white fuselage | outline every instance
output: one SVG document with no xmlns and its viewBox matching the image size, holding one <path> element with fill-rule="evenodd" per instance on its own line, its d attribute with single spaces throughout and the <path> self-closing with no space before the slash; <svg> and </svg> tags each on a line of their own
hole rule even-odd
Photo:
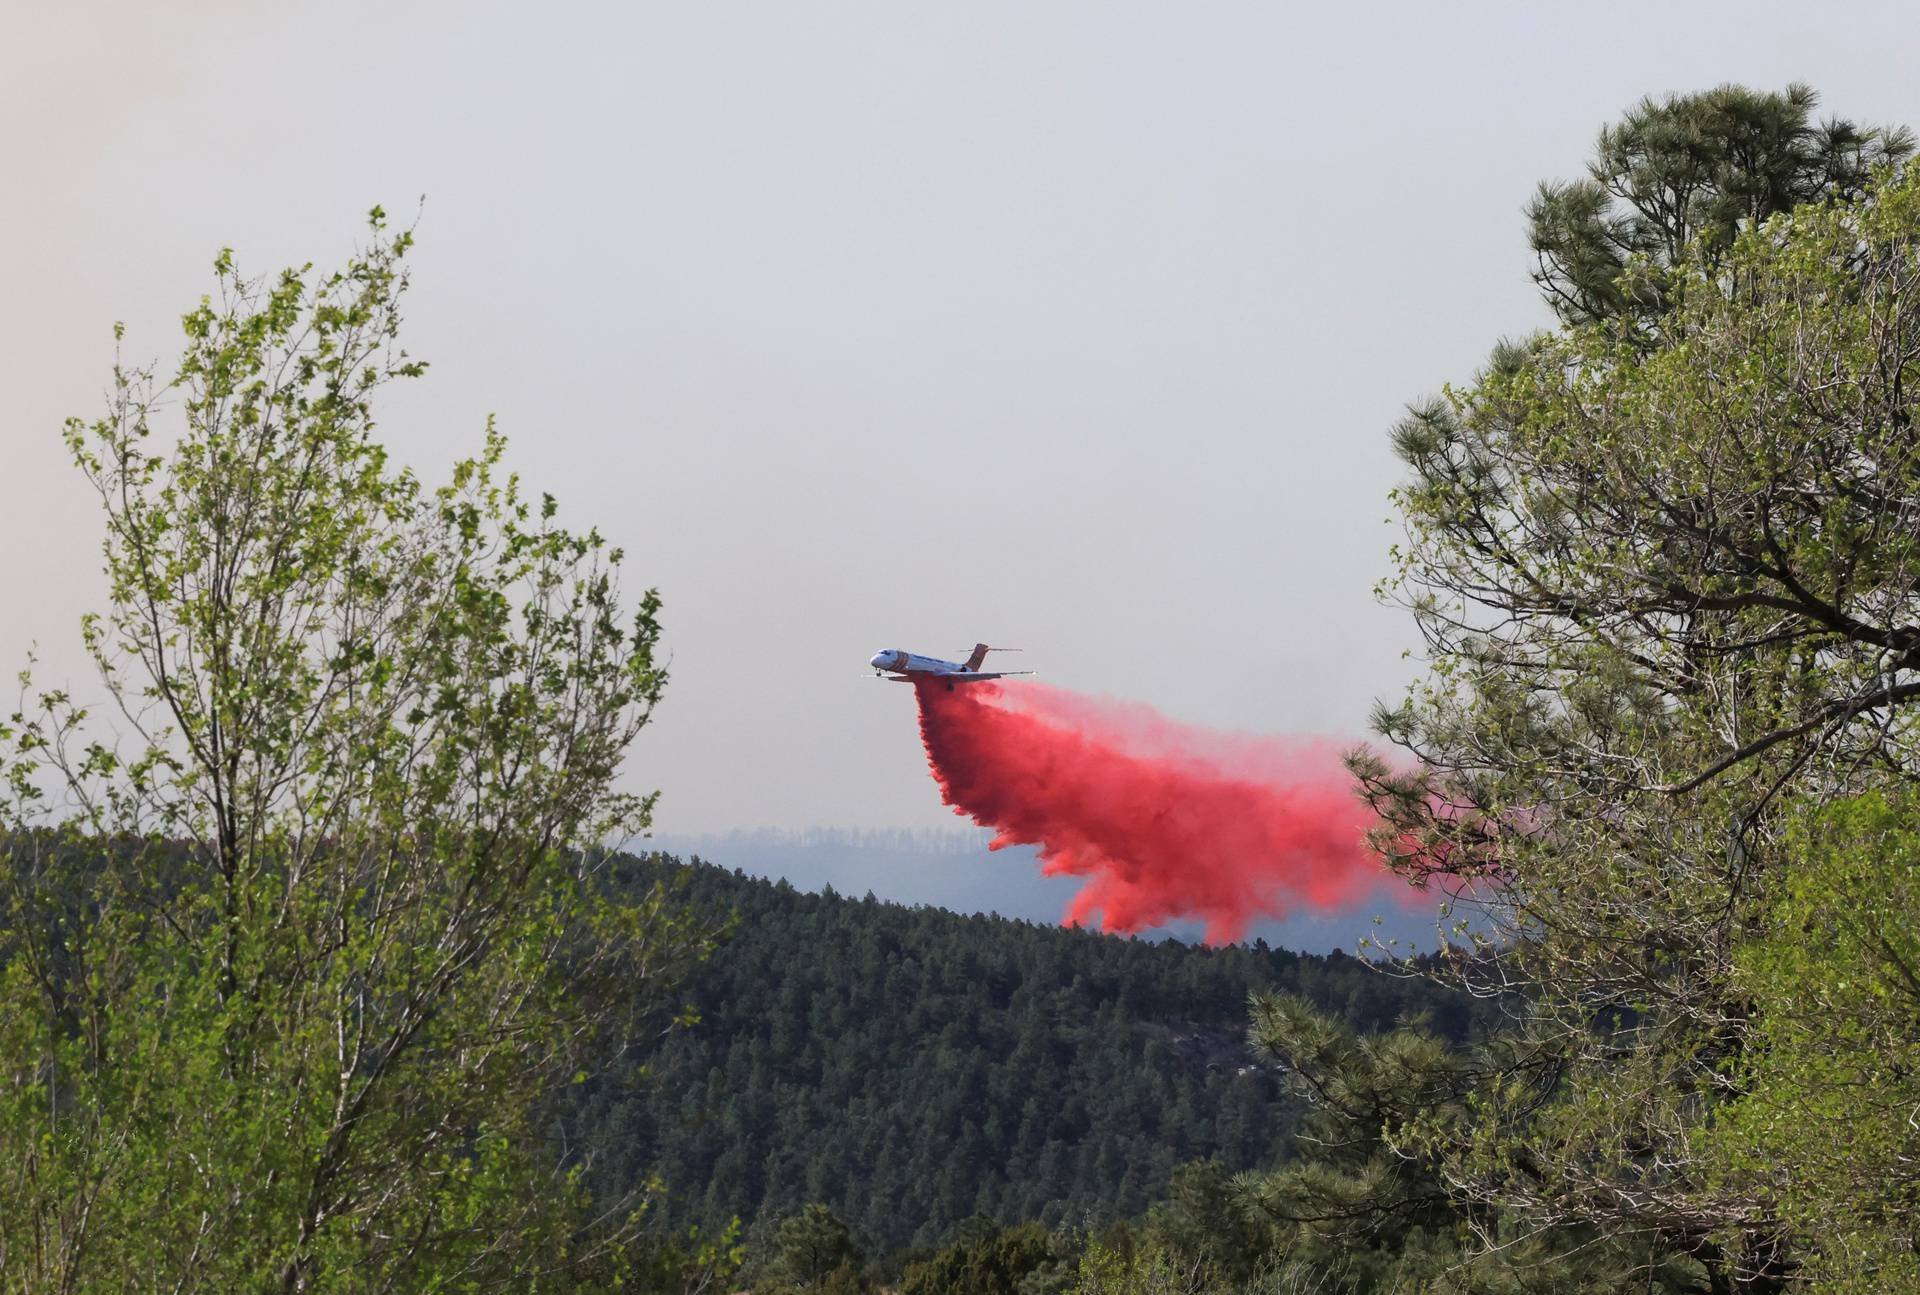
<svg viewBox="0 0 1920 1295">
<path fill-rule="evenodd" d="M 961 663 L 924 656 L 894 649 L 889 649 L 876 653 L 870 660 L 870 665 L 877 670 L 906 675 L 916 674 L 939 675 L 966 673 L 968 668 Z"/>
<path fill-rule="evenodd" d="M 988 653 L 995 651 L 1015 651 L 1019 649 L 995 648 L 978 642 L 965 662 L 958 662 L 915 654 L 896 649 L 885 649 L 870 658 L 869 664 L 878 673 L 899 681 L 934 679 L 941 680 L 949 690 L 959 684 L 982 682 L 1005 678 L 1011 675 L 1032 673 L 1025 671 L 992 671 L 980 669 Z"/>
</svg>

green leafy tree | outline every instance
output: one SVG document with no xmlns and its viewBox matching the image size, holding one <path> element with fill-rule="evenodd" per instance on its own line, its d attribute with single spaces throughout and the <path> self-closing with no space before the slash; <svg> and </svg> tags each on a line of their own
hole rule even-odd
<svg viewBox="0 0 1920 1295">
<path fill-rule="evenodd" d="M 730 1280 L 744 1265 L 746 1255 L 737 1219 L 713 1235 L 694 1225 L 675 1234 L 656 1232 L 614 1247 L 603 1247 L 603 1253 L 578 1273 L 578 1280 L 568 1283 L 569 1288 L 584 1291 L 613 1290 L 670 1295 L 706 1295 L 726 1288 Z"/>
<path fill-rule="evenodd" d="M 408 233 L 390 234 L 376 209 L 372 244 L 338 273 L 244 280 L 222 253 L 216 293 L 185 315 L 186 350 L 173 377 L 116 366 L 107 415 L 67 426 L 67 444 L 102 502 L 110 606 L 83 626 L 108 699 L 105 725 L 58 692 L 34 698 L 5 725 L 8 818 L 0 854 L 0 1257 L 7 1286 L 16 1290 L 526 1288 L 614 1261 L 634 1235 L 645 1193 L 586 1210 L 579 1159 L 547 1135 L 557 1089 L 676 1021 L 675 987 L 709 940 L 663 889 L 618 899 L 599 884 L 600 842 L 645 825 L 651 799 L 613 790 L 622 757 L 661 695 L 655 594 L 622 607 L 618 550 L 558 525 L 552 499 L 530 502 L 502 466 L 498 435 L 436 490 L 393 466 L 373 436 L 375 394 L 425 367 L 397 347 Z"/>
<path fill-rule="evenodd" d="M 827 1205 L 816 1202 L 807 1205 L 797 1214 L 782 1221 L 775 1234 L 772 1273 L 777 1281 L 789 1286 L 811 1288 L 823 1286 L 840 1270 L 857 1271 L 863 1257 L 848 1225 Z"/>
<path fill-rule="evenodd" d="M 1914 437 L 1920 262 L 1920 184 L 1888 174 L 1857 200 L 1804 206 L 1745 227 L 1714 257 L 1681 258 L 1666 289 L 1671 306 L 1651 340 L 1597 323 L 1504 347 L 1472 386 L 1415 409 L 1394 436 L 1413 479 L 1395 494 L 1409 528 L 1396 587 L 1420 627 L 1433 667 L 1404 703 L 1378 715 L 1382 732 L 1420 757 L 1411 774 L 1366 756 L 1353 764 L 1384 822 L 1378 845 L 1405 876 L 1478 880 L 1487 940 L 1457 971 L 1489 992 L 1525 991 L 1512 1068 L 1476 1093 L 1473 1136 L 1436 1124 L 1427 1141 L 1455 1195 L 1534 1230 L 1589 1224 L 1604 1238 L 1695 1256 L 1717 1290 L 1774 1291 L 1793 1280 L 1805 1243 L 1767 1190 L 1708 1173 L 1698 1133 L 1728 1100 L 1755 1044 L 1755 1013 L 1738 969 L 1749 939 L 1771 927 L 1796 819 L 1821 803 L 1915 775 L 1914 705 L 1920 693 L 1920 462 Z"/>
<path fill-rule="evenodd" d="M 1311 1103 L 1310 1113 L 1295 1136 L 1295 1154 L 1271 1170 L 1244 1175 L 1234 1184 L 1250 1218 L 1264 1223 L 1273 1236 L 1270 1252 L 1285 1279 L 1350 1292 L 1409 1286 L 1442 1265 L 1431 1260 L 1437 1249 L 1443 1262 L 1458 1260 L 1452 1236 L 1467 1220 L 1428 1164 L 1400 1153 L 1392 1138 L 1418 1113 L 1437 1120 L 1456 1109 L 1470 1083 L 1466 1055 L 1416 1027 L 1405 1026 L 1365 1039 L 1296 996 L 1261 994 L 1253 998 L 1250 1042 L 1262 1061 L 1284 1069 L 1289 1085 Z"/>
<path fill-rule="evenodd" d="M 1543 183 L 1527 210 L 1536 281 L 1563 322 L 1578 323 L 1629 315 L 1655 321 L 1670 305 L 1669 277 L 1697 259 L 1711 265 L 1730 250 L 1739 231 L 1807 202 L 1858 197 L 1879 167 L 1907 159 L 1915 149 L 1912 133 L 1903 128 L 1866 128 L 1841 118 L 1815 123 L 1816 94 L 1798 83 L 1781 92 L 1762 92 L 1731 84 L 1698 93 L 1644 99 L 1601 133 L 1586 179 Z"/>
<path fill-rule="evenodd" d="M 1180 1258 L 1163 1246 L 1149 1242 L 1145 1244 L 1113 1244 L 1110 1239 L 1090 1238 L 1079 1262 L 1073 1292 L 1077 1295 L 1195 1295 L 1209 1288 L 1206 1267 L 1198 1261 Z"/>
<path fill-rule="evenodd" d="M 1148 1232 L 1182 1260 L 1200 1264 L 1219 1281 L 1237 1282 L 1249 1279 L 1271 1243 L 1268 1231 L 1242 1204 L 1231 1176 L 1217 1160 L 1201 1160 L 1178 1166 L 1171 1173 L 1164 1197 L 1149 1210 Z M 1263 995 L 1260 1001 L 1274 1001 L 1271 995 Z"/>
<path fill-rule="evenodd" d="M 964 1225 L 955 1243 L 926 1260 L 907 1266 L 899 1286 L 901 1295 L 1017 1295 L 1058 1289 L 1065 1284 L 1054 1239 L 1035 1222 L 1002 1229 L 986 1218 L 977 1218 Z"/>
<path fill-rule="evenodd" d="M 1702 1135 L 1710 1169 L 1722 1184 L 1765 1202 L 1804 1242 L 1803 1274 L 1823 1290 L 1864 1292 L 1920 1288 L 1920 1228 L 1920 1034 L 1920 859 L 1920 801 L 1903 785 L 1840 802 L 1793 825 L 1764 926 L 1736 955 L 1735 981 L 1752 1003 L 1756 1026 L 1731 1086 L 1736 1096 Z"/>
<path fill-rule="evenodd" d="M 1272 1169 L 1242 1174 L 1229 1185 L 1248 1222 L 1261 1224 L 1261 1239 L 1242 1275 L 1279 1289 L 1362 1293 L 1380 1291 L 1607 1293 L 1627 1289 L 1679 1293 L 1698 1290 L 1708 1275 L 1685 1254 L 1622 1240 L 1577 1220 L 1542 1228 L 1513 1213 L 1480 1207 L 1451 1189 L 1448 1158 L 1435 1145 L 1474 1136 L 1474 1107 L 1491 1088 L 1524 1084 L 1537 1095 L 1552 1079 L 1528 1070 L 1533 1058 L 1500 1035 L 1465 1048 L 1439 1038 L 1418 1018 L 1368 1037 L 1297 997 L 1262 993 L 1253 1001 L 1250 1040 L 1257 1057 L 1285 1071 L 1289 1086 L 1311 1105 L 1290 1157 Z"/>
</svg>

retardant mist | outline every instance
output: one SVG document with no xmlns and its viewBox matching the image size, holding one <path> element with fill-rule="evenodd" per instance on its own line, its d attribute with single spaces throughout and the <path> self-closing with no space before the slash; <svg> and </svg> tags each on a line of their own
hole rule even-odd
<svg viewBox="0 0 1920 1295">
<path fill-rule="evenodd" d="M 1037 845 L 1045 872 L 1086 877 L 1064 920 L 1129 934 L 1179 919 L 1200 919 L 1209 944 L 1238 941 L 1254 920 L 1348 908 L 1385 889 L 1386 878 L 1363 840 L 1370 813 L 1354 793 L 1336 744 L 1323 740 L 1234 737 L 1174 723 L 1146 706 L 1099 700 L 1033 683 L 945 685 L 916 679 L 921 730 L 932 771 L 948 806 L 997 832 L 990 846 Z"/>
</svg>

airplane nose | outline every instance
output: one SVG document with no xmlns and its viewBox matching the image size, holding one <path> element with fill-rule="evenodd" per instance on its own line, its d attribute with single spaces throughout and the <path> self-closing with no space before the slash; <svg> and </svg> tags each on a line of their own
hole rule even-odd
<svg viewBox="0 0 1920 1295">
<path fill-rule="evenodd" d="M 870 660 L 869 664 L 876 668 L 884 668 L 891 664 L 892 653 L 888 651 L 882 651 L 874 655 Z"/>
</svg>

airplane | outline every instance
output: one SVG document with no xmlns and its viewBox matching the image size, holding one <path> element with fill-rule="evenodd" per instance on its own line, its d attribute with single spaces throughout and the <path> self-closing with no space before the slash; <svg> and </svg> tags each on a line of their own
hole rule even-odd
<svg viewBox="0 0 1920 1295">
<path fill-rule="evenodd" d="M 975 645 L 969 658 L 963 663 L 918 655 L 895 649 L 882 650 L 874 655 L 869 662 L 877 676 L 890 677 L 893 681 L 912 682 L 917 676 L 944 682 L 950 691 L 958 683 L 982 681 L 1034 673 L 1030 671 L 985 672 L 979 669 L 989 651 L 1019 651 L 1011 648 L 994 648 L 982 643 Z"/>
</svg>

